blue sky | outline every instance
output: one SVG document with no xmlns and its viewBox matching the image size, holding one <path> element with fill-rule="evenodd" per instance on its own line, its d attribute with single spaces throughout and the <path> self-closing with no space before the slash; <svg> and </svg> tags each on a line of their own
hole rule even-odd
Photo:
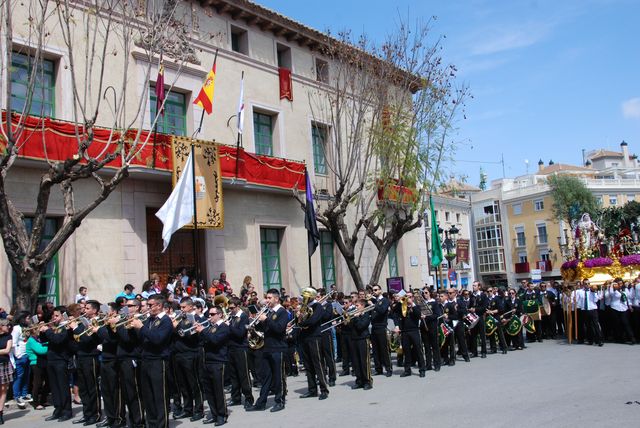
<svg viewBox="0 0 640 428">
<path fill-rule="evenodd" d="M 502 177 L 502 166 L 497 163 L 504 154 L 506 176 L 511 177 L 526 173 L 528 160 L 530 173 L 536 170 L 538 160 L 581 164 L 583 149 L 606 148 L 618 151 L 621 140 L 628 141 L 630 153 L 640 154 L 640 1 L 626 0 L 536 1 L 442 0 L 438 1 L 326 0 L 312 7 L 310 2 L 289 0 L 256 0 L 262 5 L 316 29 L 338 31 L 349 29 L 355 34 L 365 33 L 378 41 L 394 29 L 400 17 L 425 20 L 434 15 L 433 37 L 444 35 L 444 59 L 458 67 L 460 82 L 468 83 L 474 98 L 467 101 L 467 119 L 459 121 L 457 162 L 447 167 L 456 175 L 467 175 L 469 183 L 477 185 L 481 165 L 491 180 Z"/>
</svg>

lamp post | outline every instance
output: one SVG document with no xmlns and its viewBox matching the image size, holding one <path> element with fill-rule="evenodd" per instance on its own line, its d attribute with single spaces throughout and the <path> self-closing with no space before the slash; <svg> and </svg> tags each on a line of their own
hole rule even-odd
<svg viewBox="0 0 640 428">
<path fill-rule="evenodd" d="M 456 235 L 461 231 L 453 224 L 448 231 L 445 231 L 445 239 L 443 245 L 446 252 L 445 257 L 447 259 L 449 268 L 451 270 L 455 273 L 455 268 L 453 262 L 456 258 L 456 252 L 455 254 L 456 244 Z"/>
</svg>

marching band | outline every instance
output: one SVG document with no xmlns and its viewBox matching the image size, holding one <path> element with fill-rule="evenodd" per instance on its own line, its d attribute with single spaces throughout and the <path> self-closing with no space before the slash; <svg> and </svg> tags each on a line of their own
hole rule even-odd
<svg viewBox="0 0 640 428">
<path fill-rule="evenodd" d="M 46 367 L 54 412 L 45 420 L 62 422 L 71 419 L 72 395 L 69 386 L 69 371 L 76 373 L 83 415 L 72 423 L 102 427 L 167 427 L 171 417 L 221 426 L 227 422 L 230 406 L 243 406 L 246 411 L 266 411 L 269 395 L 274 397 L 270 412 L 285 410 L 288 377 L 298 375 L 298 361 L 304 366 L 308 389 L 299 397 L 326 400 L 338 376 L 354 376 L 353 389 L 372 389 L 374 375 L 393 376 L 391 352 L 395 352 L 402 377 L 411 376 L 413 366 L 423 378 L 430 369 L 438 373 L 443 365 L 454 366 L 459 357 L 468 363 L 475 357 L 523 349 L 529 343 L 565 334 L 568 340 L 602 346 L 606 337 L 633 344 L 640 325 L 640 278 L 632 284 L 619 280 L 595 286 L 584 280 L 573 286 L 525 283 L 521 289 L 488 287 L 474 281 L 471 290 L 408 289 L 394 294 L 384 293 L 380 285 L 346 296 L 339 292 L 304 288 L 300 299 L 283 296 L 280 289 L 268 289 L 263 302 L 220 293 L 204 305 L 197 299 L 185 297 L 170 303 L 163 294 L 152 294 L 146 299 L 120 299 L 105 306 L 92 299 L 77 308 L 54 307 L 50 320 L 35 320 L 21 332 L 48 346 Z M 336 357 L 342 364 L 340 373 L 336 369 Z M 260 386 L 257 399 L 252 387 Z"/>
</svg>

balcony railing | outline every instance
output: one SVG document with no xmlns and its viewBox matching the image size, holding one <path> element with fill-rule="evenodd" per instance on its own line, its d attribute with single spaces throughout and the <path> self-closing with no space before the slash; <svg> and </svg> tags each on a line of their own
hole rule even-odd
<svg viewBox="0 0 640 428">
<path fill-rule="evenodd" d="M 527 262 L 522 262 L 520 263 L 515 263 L 515 273 L 518 274 L 525 273 L 529 273 L 530 271 L 530 264 Z"/>
<path fill-rule="evenodd" d="M 536 263 L 536 267 L 543 272 L 550 272 L 554 269 L 553 268 L 551 260 L 538 260 Z"/>
</svg>

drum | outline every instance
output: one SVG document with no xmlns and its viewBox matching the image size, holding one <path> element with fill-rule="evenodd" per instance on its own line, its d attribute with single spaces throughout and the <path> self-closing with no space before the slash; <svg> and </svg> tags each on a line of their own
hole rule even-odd
<svg viewBox="0 0 640 428">
<path fill-rule="evenodd" d="M 523 301 L 523 308 L 524 312 L 528 314 L 532 314 L 538 312 L 539 310 L 539 305 L 537 301 L 533 299 L 529 300 L 527 300 Z"/>
<path fill-rule="evenodd" d="M 522 325 L 528 333 L 535 333 L 534 319 L 530 316 L 527 314 L 522 314 L 520 318 Z"/>
<path fill-rule="evenodd" d="M 468 329 L 472 329 L 476 326 L 480 319 L 475 313 L 468 313 L 463 319 L 463 321 Z"/>
<path fill-rule="evenodd" d="M 522 322 L 518 316 L 515 315 L 507 322 L 505 331 L 511 336 L 516 336 L 521 333 L 522 326 Z"/>
<path fill-rule="evenodd" d="M 446 341 L 447 336 L 449 336 L 453 331 L 447 324 L 443 323 L 441 323 L 438 330 L 438 335 L 440 348 L 442 348 L 444 345 Z"/>
<path fill-rule="evenodd" d="M 486 336 L 490 336 L 494 334 L 498 327 L 498 321 L 494 317 L 490 315 L 486 315 L 485 320 L 485 326 Z"/>
<path fill-rule="evenodd" d="M 542 311 L 544 316 L 548 316 L 551 315 L 551 305 L 549 299 L 548 300 L 547 296 L 543 296 L 542 301 L 543 302 L 542 307 Z"/>
</svg>

